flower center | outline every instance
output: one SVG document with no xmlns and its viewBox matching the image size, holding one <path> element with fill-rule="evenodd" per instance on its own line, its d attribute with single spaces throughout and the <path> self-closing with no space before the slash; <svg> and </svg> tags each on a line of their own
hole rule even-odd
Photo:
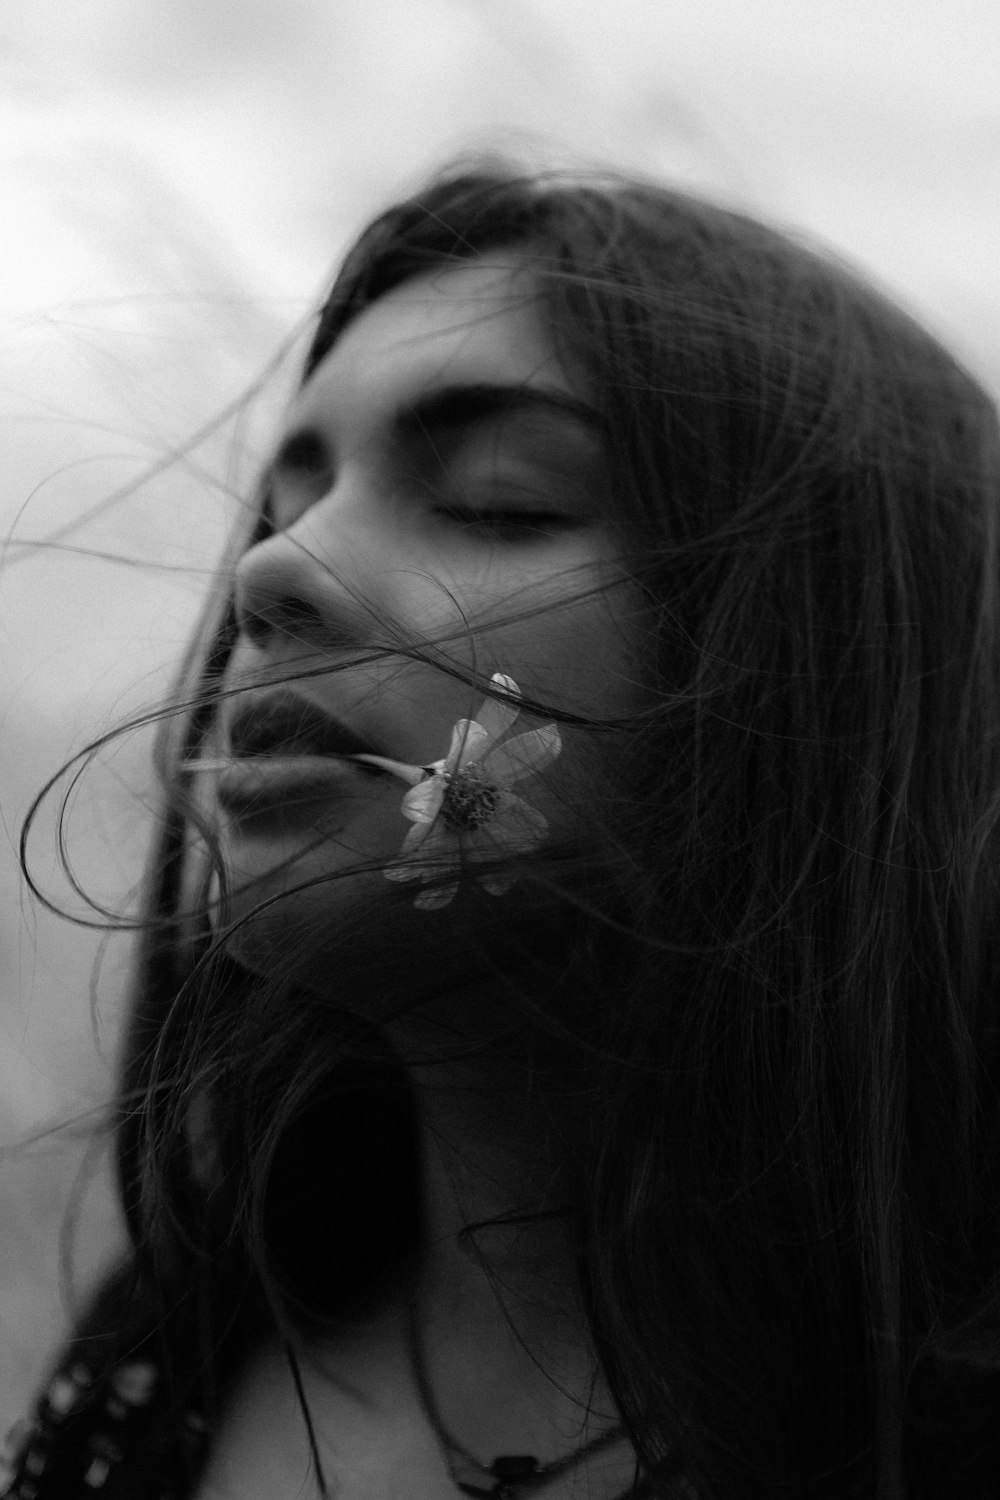
<svg viewBox="0 0 1000 1500">
<path fill-rule="evenodd" d="M 500 801 L 500 788 L 485 778 L 477 766 L 472 764 L 450 778 L 441 806 L 440 815 L 447 824 L 460 830 L 469 831 L 481 828 L 493 818 Z"/>
</svg>

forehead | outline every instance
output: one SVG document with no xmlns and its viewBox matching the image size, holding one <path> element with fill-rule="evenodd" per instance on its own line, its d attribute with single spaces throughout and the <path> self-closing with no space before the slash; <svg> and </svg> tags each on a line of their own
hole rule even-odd
<svg viewBox="0 0 1000 1500">
<path fill-rule="evenodd" d="M 438 386 L 470 383 L 537 384 L 572 395 L 579 391 L 580 382 L 571 378 L 558 355 L 538 280 L 522 256 L 498 251 L 461 265 L 442 268 L 409 280 L 379 298 L 350 323 L 313 374 L 293 405 L 292 414 L 299 422 L 324 415 L 332 402 L 345 421 L 409 402 Z"/>
</svg>

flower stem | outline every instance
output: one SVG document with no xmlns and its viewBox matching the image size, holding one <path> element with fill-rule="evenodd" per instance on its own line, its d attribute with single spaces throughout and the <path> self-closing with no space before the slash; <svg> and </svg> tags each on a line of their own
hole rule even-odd
<svg viewBox="0 0 1000 1500">
<path fill-rule="evenodd" d="M 350 754 L 341 758 L 367 763 L 396 776 L 413 786 L 426 779 L 428 773 L 425 768 L 401 762 L 377 755 L 364 753 Z"/>
</svg>

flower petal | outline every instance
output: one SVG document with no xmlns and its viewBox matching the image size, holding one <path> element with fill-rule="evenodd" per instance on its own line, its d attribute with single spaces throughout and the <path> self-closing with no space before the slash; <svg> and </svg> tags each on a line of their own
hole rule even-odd
<svg viewBox="0 0 1000 1500">
<path fill-rule="evenodd" d="M 414 907 L 418 909 L 427 910 L 439 909 L 450 904 L 458 891 L 458 883 L 454 882 L 444 886 L 431 886 L 420 891 L 414 901 Z"/>
<path fill-rule="evenodd" d="M 538 846 L 548 833 L 548 821 L 543 814 L 515 795 L 508 793 L 490 828 L 495 845 L 507 853 L 525 852 Z"/>
<path fill-rule="evenodd" d="M 490 779 L 505 785 L 510 785 L 543 768 L 557 758 L 561 750 L 561 737 L 556 724 L 550 723 L 537 729 L 515 736 L 490 751 L 484 759 L 484 771 Z"/>
<path fill-rule="evenodd" d="M 447 788 L 447 783 L 442 775 L 435 775 L 411 788 L 402 799 L 401 810 L 404 816 L 414 823 L 423 824 L 433 823 L 437 817 Z"/>
<path fill-rule="evenodd" d="M 491 679 L 493 686 L 510 696 L 506 700 L 491 697 L 484 699 L 477 716 L 478 722 L 485 730 L 490 741 L 497 739 L 513 725 L 519 715 L 520 709 L 517 701 L 520 697 L 518 686 L 514 679 L 504 674 L 494 673 Z"/>
<path fill-rule="evenodd" d="M 397 859 L 383 870 L 385 878 L 398 881 L 423 880 L 433 879 L 441 873 L 443 866 L 455 861 L 454 836 L 439 823 L 425 824 L 415 824 L 408 832 Z"/>
<path fill-rule="evenodd" d="M 453 773 L 459 771 L 471 762 L 479 758 L 489 743 L 491 736 L 478 720 L 460 719 L 454 725 L 449 751 L 445 763 L 446 772 Z"/>
<path fill-rule="evenodd" d="M 420 823 L 415 825 L 408 830 L 400 850 L 400 857 L 413 855 L 416 851 L 427 845 L 433 846 L 433 824 Z"/>
</svg>

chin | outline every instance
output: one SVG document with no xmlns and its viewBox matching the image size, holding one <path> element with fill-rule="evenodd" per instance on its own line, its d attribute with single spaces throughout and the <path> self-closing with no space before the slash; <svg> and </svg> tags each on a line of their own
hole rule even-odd
<svg viewBox="0 0 1000 1500">
<path fill-rule="evenodd" d="M 331 1003 L 379 1027 L 412 1022 L 419 1016 L 442 1018 L 439 1003 L 461 991 L 463 1011 L 469 1012 L 468 992 L 484 981 L 491 982 L 551 949 L 559 927 L 555 911 L 545 911 L 535 889 L 523 882 L 499 898 L 485 893 L 472 878 L 463 879 L 451 904 L 431 911 L 414 908 L 418 884 L 386 881 L 381 869 L 354 870 L 309 869 L 310 861 L 302 856 L 278 871 L 273 869 L 229 895 L 222 906 L 227 948 L 233 958 L 256 974 L 322 994 Z M 469 1016 L 470 1025 L 451 1026 L 465 1036 L 479 1032 L 486 1018 Z M 305 889 L 294 889 L 303 881 L 312 881 Z"/>
</svg>

